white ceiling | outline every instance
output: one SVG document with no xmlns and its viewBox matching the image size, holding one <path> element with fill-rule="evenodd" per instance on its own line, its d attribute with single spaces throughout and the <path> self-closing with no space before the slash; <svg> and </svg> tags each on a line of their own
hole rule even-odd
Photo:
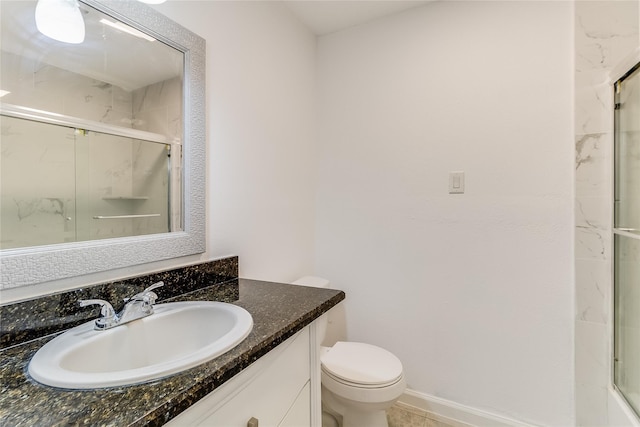
<svg viewBox="0 0 640 427">
<path fill-rule="evenodd" d="M 435 0 L 349 0 L 345 1 L 339 0 L 300 0 L 298 1 L 285 1 L 286 6 L 316 35 L 320 36 L 328 34 L 368 22 L 409 9 L 423 5 Z"/>
</svg>

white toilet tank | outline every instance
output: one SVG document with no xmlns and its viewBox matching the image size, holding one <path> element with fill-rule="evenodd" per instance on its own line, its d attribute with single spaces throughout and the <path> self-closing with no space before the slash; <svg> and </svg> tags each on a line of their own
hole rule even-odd
<svg viewBox="0 0 640 427">
<path fill-rule="evenodd" d="M 329 288 L 330 282 L 326 279 L 318 277 L 312 276 L 304 276 L 292 282 L 292 284 L 319 288 Z M 328 312 L 322 315 L 321 317 L 316 320 L 317 327 L 317 331 L 320 339 L 320 342 L 323 346 L 326 336 L 327 329 L 328 323 Z"/>
</svg>

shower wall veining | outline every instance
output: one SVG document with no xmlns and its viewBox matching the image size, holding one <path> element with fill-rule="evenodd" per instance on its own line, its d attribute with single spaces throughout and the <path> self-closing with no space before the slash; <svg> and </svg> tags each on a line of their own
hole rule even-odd
<svg viewBox="0 0 640 427">
<path fill-rule="evenodd" d="M 167 214 L 166 198 L 167 186 L 166 167 L 158 167 L 158 162 L 166 162 L 166 154 L 156 145 L 137 141 L 123 149 L 123 139 L 103 134 L 82 135 L 68 128 L 51 126 L 18 119 L 3 118 L 2 134 L 1 211 L 2 249 L 137 234 L 148 234 L 166 222 Z M 181 137 L 181 104 L 169 101 L 179 99 L 181 80 L 176 78 L 131 91 L 127 91 L 115 85 L 2 51 L 1 72 L 3 87 L 12 87 L 14 91 L 2 98 L 3 102 L 122 127 L 138 129 L 165 135 L 172 139 Z M 125 207 L 130 215 L 158 211 L 162 219 L 150 218 L 109 221 L 92 220 L 89 211 L 107 215 L 119 214 L 125 202 L 102 199 L 111 196 L 132 196 L 142 194 L 150 198 L 144 203 L 134 202 Z M 24 170 L 33 170 L 32 163 L 37 162 L 37 171 L 25 177 Z M 89 194 L 88 199 L 76 198 L 76 190 Z M 27 132 L 38 136 L 27 140 L 21 136 Z M 90 162 L 91 158 L 100 160 L 100 164 Z"/>
<path fill-rule="evenodd" d="M 609 79 L 609 72 L 640 45 L 638 26 L 640 10 L 638 0 L 623 1 L 576 1 L 575 6 L 575 263 L 576 301 L 575 335 L 576 395 L 576 420 L 578 426 L 631 425 L 610 395 L 611 374 L 612 282 L 611 278 L 612 248 L 612 197 L 613 91 Z"/>
</svg>

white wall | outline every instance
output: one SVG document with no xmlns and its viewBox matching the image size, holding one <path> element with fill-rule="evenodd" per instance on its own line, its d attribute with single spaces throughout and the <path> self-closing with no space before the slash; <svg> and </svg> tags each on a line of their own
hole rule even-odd
<svg viewBox="0 0 640 427">
<path fill-rule="evenodd" d="M 158 10 L 207 40 L 208 146 L 209 167 L 208 182 L 208 255 L 216 256 L 232 253 L 240 255 L 240 276 L 268 280 L 292 280 L 311 271 L 313 262 L 314 212 L 313 173 L 315 118 L 315 37 L 280 4 L 272 2 L 225 2 L 173 1 L 159 6 Z"/>
<path fill-rule="evenodd" d="M 286 8 L 275 2 L 229 2 L 173 1 L 156 7 L 159 11 L 207 40 L 207 170 L 208 232 L 207 253 L 200 255 L 106 272 L 1 292 L 2 303 L 46 293 L 231 255 L 240 255 L 240 276 L 270 280 L 289 281 L 313 269 L 314 205 L 314 149 L 315 55 L 316 39 Z"/>
<path fill-rule="evenodd" d="M 572 5 L 568 2 L 438 2 L 404 14 L 321 38 L 318 45 L 322 130 L 318 157 L 319 167 L 316 240 L 316 272 L 347 292 L 346 308 L 349 339 L 370 342 L 390 349 L 403 361 L 410 389 L 536 424 L 562 426 L 573 424 L 572 133 L 573 78 Z M 466 194 L 448 195 L 448 171 L 466 172 Z"/>
</svg>

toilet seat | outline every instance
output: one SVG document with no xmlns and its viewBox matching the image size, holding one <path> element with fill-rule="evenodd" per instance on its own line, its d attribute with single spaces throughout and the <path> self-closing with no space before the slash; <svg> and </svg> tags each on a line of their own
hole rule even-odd
<svg viewBox="0 0 640 427">
<path fill-rule="evenodd" d="M 388 383 L 377 385 L 371 385 L 361 384 L 356 382 L 346 381 L 328 372 L 323 368 L 321 372 L 323 378 L 332 382 L 339 384 L 343 386 L 366 390 L 374 390 L 386 388 L 394 385 L 403 379 L 402 375 L 397 378 L 393 381 Z"/>
<path fill-rule="evenodd" d="M 334 346 L 324 352 L 321 357 L 321 366 L 323 374 L 346 386 L 369 389 L 383 388 L 397 383 L 403 377 L 403 369 L 400 360 L 392 353 L 379 347 L 369 344 L 353 342 L 337 342 Z"/>
<path fill-rule="evenodd" d="M 334 395 L 351 402 L 354 407 L 359 407 L 362 405 L 383 405 L 377 409 L 385 409 L 393 402 L 399 398 L 406 388 L 406 379 L 402 373 L 394 382 L 382 385 L 364 385 L 339 379 L 327 372 L 327 369 L 321 369 L 321 381 L 324 399 L 326 398 L 327 391 L 334 394 Z"/>
</svg>

